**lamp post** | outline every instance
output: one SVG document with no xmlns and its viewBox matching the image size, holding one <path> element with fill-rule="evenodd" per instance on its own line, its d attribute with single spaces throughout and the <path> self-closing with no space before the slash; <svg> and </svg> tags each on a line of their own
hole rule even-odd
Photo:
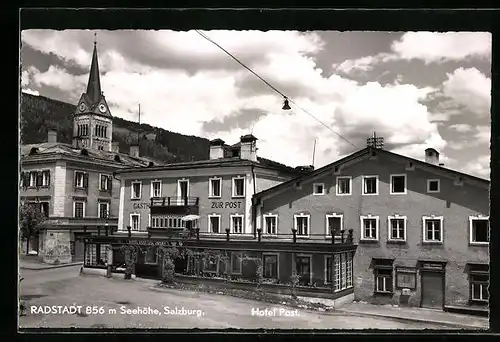
<svg viewBox="0 0 500 342">
<path fill-rule="evenodd" d="M 108 245 L 107 254 L 107 269 L 106 276 L 111 279 L 112 275 L 113 255 L 113 252 L 112 245 L 110 244 Z M 108 212 L 106 211 L 104 216 L 105 220 L 105 236 L 108 236 Z"/>
</svg>

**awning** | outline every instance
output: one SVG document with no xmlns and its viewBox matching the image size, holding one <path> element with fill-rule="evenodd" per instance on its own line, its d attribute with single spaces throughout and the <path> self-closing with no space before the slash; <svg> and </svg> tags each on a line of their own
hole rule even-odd
<svg viewBox="0 0 500 342">
<path fill-rule="evenodd" d="M 196 220 L 200 218 L 200 216 L 196 215 L 189 215 L 182 217 L 181 221 L 192 221 Z"/>
</svg>

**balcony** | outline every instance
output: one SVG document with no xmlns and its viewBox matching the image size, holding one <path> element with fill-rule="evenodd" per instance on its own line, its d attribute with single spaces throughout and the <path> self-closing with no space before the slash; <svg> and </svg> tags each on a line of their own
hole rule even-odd
<svg viewBox="0 0 500 342">
<path fill-rule="evenodd" d="M 160 197 L 158 198 L 151 198 L 150 203 L 150 211 L 151 215 L 160 214 L 169 214 L 186 215 L 193 214 L 197 215 L 199 212 L 199 197 Z"/>
</svg>

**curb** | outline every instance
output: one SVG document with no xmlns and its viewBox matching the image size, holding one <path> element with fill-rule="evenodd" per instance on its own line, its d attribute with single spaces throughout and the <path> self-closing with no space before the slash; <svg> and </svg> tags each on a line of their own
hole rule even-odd
<svg viewBox="0 0 500 342">
<path fill-rule="evenodd" d="M 125 280 L 124 278 L 124 274 L 122 273 L 112 273 L 112 277 L 107 277 L 107 271 L 106 269 L 102 269 L 94 268 L 96 269 L 90 268 L 82 268 L 80 272 L 80 275 L 89 276 L 98 276 L 103 277 L 108 279 L 112 279 Z M 130 280 L 134 280 L 134 281 L 139 279 L 141 278 L 138 278 L 134 275 L 133 274 Z"/>
<path fill-rule="evenodd" d="M 395 316 L 384 314 L 372 313 L 356 311 L 352 311 L 339 308 L 336 312 L 342 312 L 353 315 L 364 316 L 370 316 L 374 317 L 391 319 L 399 321 L 408 322 L 414 322 L 430 324 L 434 324 L 453 327 L 457 328 L 481 330 L 485 330 L 489 329 L 487 326 L 485 327 L 475 325 L 460 323 L 445 321 L 434 320 L 418 318 L 403 317 Z"/>
<path fill-rule="evenodd" d="M 57 265 L 37 266 L 24 266 L 20 265 L 20 269 L 31 270 L 40 270 L 53 269 L 67 267 L 78 266 L 82 266 L 83 264 L 83 262 L 78 262 L 80 263 L 73 263 Z"/>
</svg>

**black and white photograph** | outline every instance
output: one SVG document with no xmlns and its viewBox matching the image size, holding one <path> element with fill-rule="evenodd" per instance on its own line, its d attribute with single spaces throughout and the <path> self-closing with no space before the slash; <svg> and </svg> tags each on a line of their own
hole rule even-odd
<svg viewBox="0 0 500 342">
<path fill-rule="evenodd" d="M 378 31 L 222 30 L 194 28 L 190 30 L 29 29 L 20 31 L 19 168 L 19 296 L 18 328 L 89 328 L 95 331 L 114 329 L 356 329 L 412 330 L 489 329 L 490 162 L 492 34 L 488 32 Z"/>
</svg>

